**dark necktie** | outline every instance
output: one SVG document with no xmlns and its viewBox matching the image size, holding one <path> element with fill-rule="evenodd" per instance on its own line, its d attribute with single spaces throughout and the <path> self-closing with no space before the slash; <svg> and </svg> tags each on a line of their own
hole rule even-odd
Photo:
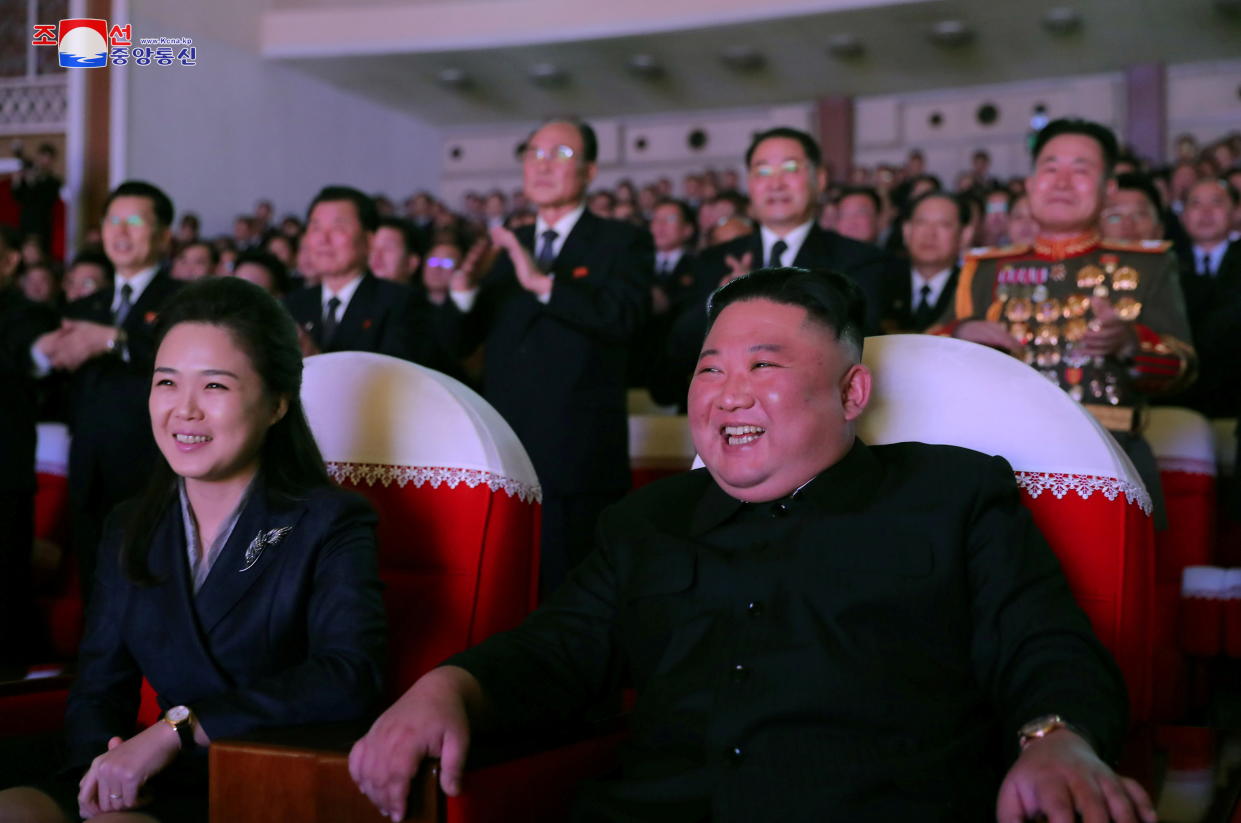
<svg viewBox="0 0 1241 823">
<path fill-rule="evenodd" d="M 783 254 L 787 251 L 788 247 L 787 243 L 782 240 L 778 240 L 772 245 L 768 266 L 772 268 L 777 268 L 783 266 L 781 258 Z"/>
<path fill-rule="evenodd" d="M 121 285 L 120 294 L 120 301 L 114 315 L 114 322 L 117 327 L 122 325 L 132 307 L 132 294 L 133 290 L 131 284 L 125 283 Z"/>
<path fill-rule="evenodd" d="M 332 296 L 327 303 L 327 311 L 323 325 L 321 338 L 323 347 L 330 345 L 338 326 L 338 320 L 337 313 L 341 303 L 338 297 Z"/>
<path fill-rule="evenodd" d="M 552 264 L 555 259 L 554 245 L 555 241 L 558 237 L 558 232 L 551 229 L 543 231 L 541 236 L 543 241 L 536 260 L 539 269 L 545 273 L 549 272 Z"/>
<path fill-rule="evenodd" d="M 666 278 L 671 271 L 670 260 L 666 257 L 661 257 L 657 267 L 657 274 L 659 278 Z"/>
<path fill-rule="evenodd" d="M 1202 277 L 1212 277 L 1211 258 L 1208 253 L 1202 253 L 1201 262 L 1199 272 Z"/>
<path fill-rule="evenodd" d="M 920 290 L 920 299 L 916 307 L 914 317 L 914 327 L 919 331 L 929 326 L 934 319 L 933 312 L 933 308 L 929 301 L 931 289 L 930 284 L 923 284 Z"/>
</svg>

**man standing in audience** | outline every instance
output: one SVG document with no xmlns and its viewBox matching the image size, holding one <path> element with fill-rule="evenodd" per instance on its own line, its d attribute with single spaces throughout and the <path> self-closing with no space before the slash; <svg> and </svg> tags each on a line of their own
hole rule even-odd
<svg viewBox="0 0 1241 823">
<path fill-rule="evenodd" d="M 102 232 L 104 250 L 114 267 L 113 286 L 67 305 L 63 328 L 40 337 L 32 352 L 41 373 L 53 368 L 72 372 L 69 405 L 72 438 L 69 465 L 70 504 L 74 513 L 73 541 L 85 594 L 91 591 L 96 550 L 104 520 L 114 506 L 141 491 L 159 454 L 151 430 L 147 406 L 155 349 L 154 332 L 159 313 L 181 284 L 171 278 L 164 263 L 171 241 L 173 203 L 163 191 L 146 182 L 129 181 L 116 188 L 106 200 Z"/>
<path fill-rule="evenodd" d="M 746 153 L 747 181 L 752 213 L 760 225 L 757 231 L 704 250 L 696 266 L 694 293 L 688 296 L 670 331 L 663 355 L 655 366 L 650 385 L 652 396 L 660 403 L 683 403 L 705 329 L 705 304 L 710 293 L 725 282 L 758 267 L 793 266 L 810 269 L 828 269 L 848 275 L 862 289 L 867 305 L 866 334 L 879 333 L 884 284 L 897 264 L 877 248 L 823 228 L 815 223 L 819 198 L 828 180 L 818 145 L 811 136 L 797 129 L 777 127 L 756 135 Z"/>
<path fill-rule="evenodd" d="M 383 814 L 402 820 L 412 777 L 428 756 L 440 758 L 440 785 L 458 795 L 470 739 L 482 730 L 541 735 L 574 721 L 616 689 L 632 688 L 637 696 L 616 770 L 580 786 L 575 821 L 1016 821 L 1033 819 L 1155 821 L 1146 792 L 1108 767 L 1125 733 L 1125 684 L 1076 602 L 1051 551 L 1019 500 L 1012 469 L 1003 459 L 955 447 L 910 443 L 868 447 L 854 433 L 870 398 L 871 374 L 861 363 L 863 299 L 855 283 L 835 274 L 778 268 L 738 278 L 712 297 L 709 329 L 689 394 L 691 433 L 706 468 L 649 484 L 603 515 L 596 549 L 554 596 L 515 630 L 494 636 L 420 678 L 355 744 L 348 760 L 352 777 Z"/>
<path fill-rule="evenodd" d="M 519 229 L 516 235 L 504 228 L 491 229 L 491 236 L 502 251 L 492 266 L 462 271 L 453 286 L 452 301 L 461 313 L 462 354 L 484 345 L 483 394 L 508 421 L 529 453 L 543 489 L 541 569 L 543 591 L 551 591 L 588 552 L 599 512 L 626 492 L 630 484 L 627 438 L 626 377 L 631 345 L 649 315 L 653 255 L 650 234 L 633 226 L 595 216 L 585 209 L 585 194 L 596 173 L 597 140 L 593 129 L 583 122 L 550 121 L 527 139 L 522 158 L 525 195 L 538 210 L 536 226 Z"/>
<path fill-rule="evenodd" d="M 676 306 L 693 285 L 693 270 L 696 260 L 691 250 L 695 234 L 695 223 L 693 211 L 684 201 L 669 199 L 657 202 L 649 224 L 655 247 L 655 284 L 653 292 L 654 314 L 665 315 Z"/>
<path fill-rule="evenodd" d="M 372 199 L 356 189 L 342 186 L 327 186 L 318 193 L 310 205 L 302 248 L 306 250 L 321 278 L 319 285 L 304 287 L 289 294 L 284 301 L 299 327 L 304 355 L 341 351 L 368 351 L 402 358 L 433 368 L 441 368 L 445 357 L 431 320 L 430 305 L 408 286 L 380 279 L 367 269 L 368 252 L 379 221 Z"/>
<path fill-rule="evenodd" d="M 1199 181 L 1188 189 L 1181 217 L 1192 244 L 1182 258 L 1181 283 L 1194 340 L 1200 358 L 1199 379 L 1185 391 L 1168 398 L 1169 403 L 1193 408 L 1209 417 L 1233 417 L 1241 408 L 1241 386 L 1236 379 L 1234 345 L 1219 346 L 1220 334 L 1203 335 L 1209 318 L 1228 311 L 1223 305 L 1241 299 L 1241 242 L 1229 240 L 1231 214 L 1238 204 L 1238 193 L 1223 179 L 1210 178 Z"/>
<path fill-rule="evenodd" d="M 376 277 L 409 286 L 413 285 L 422 260 L 423 244 L 420 231 L 407 220 L 393 217 L 379 218 L 378 225 L 370 245 L 369 260 L 370 269 Z"/>
<path fill-rule="evenodd" d="M 888 293 L 884 301 L 883 322 L 885 332 L 923 332 L 949 312 L 955 298 L 956 285 L 960 269 L 959 258 L 968 230 L 968 209 L 958 197 L 946 192 L 932 192 L 915 199 L 908 210 L 908 217 L 903 224 L 904 244 L 910 255 L 909 272 L 898 272 L 888 279 Z"/>
<path fill-rule="evenodd" d="M 0 224 L 0 378 L 4 385 L 5 398 L 0 404 L 0 667 L 25 661 L 36 640 L 33 636 L 32 603 L 29 588 L 31 551 L 33 544 L 33 501 L 36 488 L 35 463 L 37 399 L 31 350 L 35 339 L 57 327 L 56 317 L 50 309 L 27 300 L 16 286 L 16 273 L 20 267 L 19 234 L 9 226 Z"/>
<path fill-rule="evenodd" d="M 1162 525 L 1163 515 L 1158 471 L 1148 444 L 1141 436 L 1146 399 L 1171 392 L 1193 380 L 1196 364 L 1175 258 L 1168 243 L 1131 244 L 1103 240 L 1098 229 L 1105 202 L 1116 186 L 1111 172 L 1118 149 L 1114 135 L 1106 127 L 1087 121 L 1061 119 L 1048 124 L 1035 138 L 1032 171 L 1025 186 L 1039 233 L 1032 246 L 991 250 L 966 258 L 957 290 L 955 318 L 947 327 L 954 336 L 1009 351 L 1032 366 L 1086 407 L 1117 439 L 1130 456 L 1156 502 L 1155 522 Z"/>
<path fill-rule="evenodd" d="M 182 247 L 175 257 L 172 265 L 171 276 L 175 279 L 181 281 L 193 281 L 214 275 L 220 262 L 220 255 L 212 244 L 206 241 L 194 241 Z"/>
</svg>

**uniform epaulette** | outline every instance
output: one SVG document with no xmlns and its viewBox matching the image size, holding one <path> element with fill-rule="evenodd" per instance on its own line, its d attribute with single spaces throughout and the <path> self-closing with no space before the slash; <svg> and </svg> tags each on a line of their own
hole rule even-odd
<svg viewBox="0 0 1241 823">
<path fill-rule="evenodd" d="M 1017 244 L 1008 246 L 976 247 L 971 249 L 966 253 L 966 258 L 985 259 L 990 259 L 1013 256 L 1017 256 L 1029 253 L 1033 247 L 1028 244 Z"/>
<path fill-rule="evenodd" d="M 1145 240 L 1136 242 L 1113 239 L 1105 239 L 1101 241 L 1101 247 L 1112 251 L 1120 251 L 1164 254 L 1172 248 L 1172 241 L 1164 240 Z"/>
</svg>

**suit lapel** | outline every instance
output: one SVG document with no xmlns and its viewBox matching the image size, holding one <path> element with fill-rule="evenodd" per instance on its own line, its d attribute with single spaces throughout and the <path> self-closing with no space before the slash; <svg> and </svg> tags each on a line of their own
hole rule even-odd
<svg viewBox="0 0 1241 823">
<path fill-rule="evenodd" d="M 796 267 L 808 269 L 816 268 L 821 260 L 828 259 L 826 251 L 826 237 L 820 228 L 813 224 L 792 264 Z"/>
<path fill-rule="evenodd" d="M 255 488 L 245 506 L 228 541 L 215 561 L 207 577 L 194 600 L 202 631 L 208 635 L 219 622 L 244 596 L 278 557 L 284 543 L 289 542 L 305 508 L 294 504 L 290 507 L 273 506 L 261 485 Z"/>
<path fill-rule="evenodd" d="M 176 287 L 175 281 L 161 268 L 142 292 L 124 320 L 123 327 L 130 336 L 146 332 L 142 330 L 153 326 L 158 320 L 158 311 L 166 300 L 168 292 Z"/>
<path fill-rule="evenodd" d="M 575 269 L 588 259 L 592 241 L 597 225 L 597 218 L 587 210 L 581 216 L 570 232 L 552 266 L 552 271 L 559 277 L 573 277 Z"/>
</svg>

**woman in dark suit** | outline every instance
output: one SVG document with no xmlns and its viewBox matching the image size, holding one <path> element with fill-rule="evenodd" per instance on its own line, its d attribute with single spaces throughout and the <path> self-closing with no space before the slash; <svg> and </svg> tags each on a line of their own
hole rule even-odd
<svg viewBox="0 0 1241 823">
<path fill-rule="evenodd" d="M 0 820 L 20 808 L 32 820 L 77 819 L 77 814 L 102 820 L 206 820 L 206 748 L 210 741 L 263 727 L 354 719 L 367 713 L 380 694 L 386 631 L 377 567 L 373 513 L 364 501 L 331 485 L 298 399 L 302 369 L 295 325 L 278 303 L 256 286 L 237 278 L 209 279 L 185 288 L 162 315 L 149 401 L 152 430 L 164 458 L 144 495 L 117 508 L 107 523 L 77 676 L 67 711 L 68 769 L 38 789 L 22 788 L 0 793 Z M 165 712 L 163 720 L 134 735 L 141 679 L 152 685 Z"/>
</svg>

